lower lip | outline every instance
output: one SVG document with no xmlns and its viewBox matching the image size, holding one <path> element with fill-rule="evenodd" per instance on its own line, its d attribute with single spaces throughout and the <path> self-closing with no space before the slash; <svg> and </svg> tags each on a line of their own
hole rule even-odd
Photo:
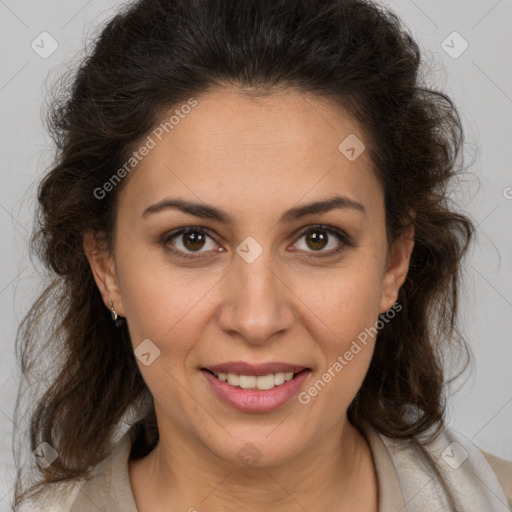
<svg viewBox="0 0 512 512">
<path fill-rule="evenodd" d="M 282 406 L 287 403 L 297 395 L 304 381 L 310 373 L 310 370 L 305 370 L 296 375 L 296 377 L 270 390 L 244 389 L 232 386 L 226 382 L 221 381 L 208 371 L 200 370 L 212 387 L 216 395 L 226 404 L 238 410 L 246 412 L 264 412 L 274 410 Z"/>
</svg>

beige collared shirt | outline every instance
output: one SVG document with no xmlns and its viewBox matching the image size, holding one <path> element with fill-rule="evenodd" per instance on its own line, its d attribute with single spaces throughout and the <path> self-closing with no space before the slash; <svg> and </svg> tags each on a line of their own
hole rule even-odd
<svg viewBox="0 0 512 512">
<path fill-rule="evenodd" d="M 128 431 L 114 447 L 109 456 L 105 459 L 94 469 L 92 477 L 81 486 L 76 485 L 73 491 L 68 496 L 64 505 L 50 509 L 60 512 L 89 512 L 99 510 L 113 512 L 138 512 L 130 484 L 128 469 L 128 463 L 131 446 L 131 438 Z M 379 433 L 369 426 L 366 435 L 372 454 L 377 474 L 379 499 L 379 512 L 402 512 L 406 510 L 403 494 L 400 485 L 390 454 Z M 512 509 L 512 462 L 480 450 L 483 454 L 495 473 Z"/>
</svg>

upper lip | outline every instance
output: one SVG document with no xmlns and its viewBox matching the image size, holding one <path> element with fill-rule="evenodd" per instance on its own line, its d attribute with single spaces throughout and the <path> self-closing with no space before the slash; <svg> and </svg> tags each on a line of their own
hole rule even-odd
<svg viewBox="0 0 512 512">
<path fill-rule="evenodd" d="M 282 372 L 284 373 L 291 372 L 297 373 L 307 368 L 301 365 L 279 362 L 270 362 L 262 364 L 252 364 L 241 361 L 234 361 L 208 366 L 203 368 L 215 373 L 232 373 L 242 375 L 259 376 Z"/>
</svg>

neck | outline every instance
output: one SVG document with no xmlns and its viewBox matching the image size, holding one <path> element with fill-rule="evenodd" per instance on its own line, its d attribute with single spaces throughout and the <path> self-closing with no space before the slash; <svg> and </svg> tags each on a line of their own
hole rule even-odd
<svg viewBox="0 0 512 512">
<path fill-rule="evenodd" d="M 337 425 L 291 460 L 267 467 L 246 467 L 221 459 L 191 437 L 183 436 L 183 431 L 174 428 L 161 429 L 159 444 L 144 459 L 130 462 L 129 472 L 135 499 L 140 512 L 169 510 L 170 503 L 173 510 L 231 510 L 234 503 L 243 506 L 244 511 L 253 512 L 270 509 L 274 511 L 307 510 L 311 512 L 333 510 L 377 510 L 376 477 L 374 473 L 371 452 L 365 439 L 353 425 L 345 418 L 341 425 Z"/>
</svg>

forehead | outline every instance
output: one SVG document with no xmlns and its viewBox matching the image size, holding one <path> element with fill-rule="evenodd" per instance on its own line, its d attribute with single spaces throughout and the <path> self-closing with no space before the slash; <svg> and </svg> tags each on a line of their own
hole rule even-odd
<svg viewBox="0 0 512 512">
<path fill-rule="evenodd" d="M 347 158 L 345 139 L 351 145 L 364 143 L 366 138 L 361 126 L 338 105 L 330 100 L 289 90 L 264 97 L 252 98 L 236 90 L 217 89 L 196 97 L 194 107 L 181 110 L 179 104 L 162 114 L 161 121 L 149 135 L 152 147 L 130 173 L 120 192 L 120 202 L 141 212 L 150 204 L 168 196 L 178 195 L 193 200 L 211 203 L 217 201 L 226 209 L 226 202 L 241 215 L 262 215 L 264 210 L 282 211 L 287 205 L 319 199 L 338 193 L 377 208 L 382 199 L 382 191 L 373 171 L 373 165 L 365 149 L 355 160 Z"/>
</svg>

